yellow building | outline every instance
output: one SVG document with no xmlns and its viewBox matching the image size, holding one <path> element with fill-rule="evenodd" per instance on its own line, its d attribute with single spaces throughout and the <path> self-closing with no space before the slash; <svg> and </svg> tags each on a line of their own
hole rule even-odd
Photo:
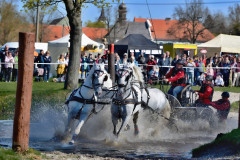
<svg viewBox="0 0 240 160">
<path fill-rule="evenodd" d="M 181 57 L 183 54 L 187 54 L 189 56 L 194 57 L 192 56 L 197 55 L 197 45 L 195 44 L 182 44 L 176 43 L 173 43 L 169 44 L 165 44 L 164 43 L 163 48 L 165 54 L 167 50 L 168 51 L 170 52 L 170 56 L 173 58 L 175 58 L 176 54 L 180 55 Z"/>
</svg>

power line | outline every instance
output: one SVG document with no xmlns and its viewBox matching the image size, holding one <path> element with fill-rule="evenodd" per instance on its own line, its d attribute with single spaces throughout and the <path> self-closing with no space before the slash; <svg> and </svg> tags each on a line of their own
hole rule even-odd
<svg viewBox="0 0 240 160">
<path fill-rule="evenodd" d="M 199 4 L 227 4 L 236 3 L 240 3 L 240 0 L 236 0 L 238 1 L 222 1 L 208 2 L 196 3 Z M 176 6 L 174 5 L 184 5 L 187 3 L 148 3 L 148 5 L 160 5 L 165 6 L 169 5 L 168 6 L 172 5 Z M 146 3 L 136 3 L 138 2 L 134 3 L 129 2 L 124 4 L 131 5 L 146 5 Z M 119 3 L 112 3 L 110 4 L 115 4 L 119 5 Z"/>
</svg>

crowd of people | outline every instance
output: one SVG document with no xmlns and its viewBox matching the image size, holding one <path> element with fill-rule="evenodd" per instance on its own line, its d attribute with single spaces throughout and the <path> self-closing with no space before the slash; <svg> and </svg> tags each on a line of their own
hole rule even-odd
<svg viewBox="0 0 240 160">
<path fill-rule="evenodd" d="M 166 50 L 166 53 L 164 53 L 159 57 L 150 54 L 146 56 L 146 53 L 141 53 L 137 56 L 132 52 L 128 53 L 124 53 L 122 57 L 117 53 L 115 53 L 115 63 L 123 64 L 126 63 L 133 63 L 141 68 L 146 82 L 152 84 L 156 84 L 163 79 L 173 66 L 176 66 L 178 60 L 182 60 L 184 62 L 183 67 L 185 72 L 184 77 L 186 79 L 186 83 L 188 83 L 194 86 L 197 85 L 201 86 L 207 75 L 213 76 L 213 84 L 216 86 L 222 86 L 228 87 L 231 79 L 231 86 L 239 86 L 240 74 L 240 57 L 228 56 L 229 55 L 218 57 L 217 53 L 212 57 L 208 57 L 204 54 L 201 56 L 195 56 L 191 57 L 184 54 L 180 55 L 176 54 L 174 58 L 170 57 L 170 52 Z M 8 82 L 13 81 L 17 81 L 18 65 L 18 49 L 13 53 L 9 50 L 8 46 L 5 46 L 5 50 L 0 53 L 0 57 L 2 64 L 1 63 L 0 81 L 4 81 Z M 51 64 L 46 63 L 52 63 L 52 59 L 49 51 L 44 52 L 42 49 L 39 53 L 34 53 L 34 63 L 38 63 L 34 65 L 34 75 L 38 78 L 42 76 L 44 81 L 48 82 L 51 68 Z M 103 55 L 99 53 L 94 57 L 91 53 L 87 54 L 83 53 L 80 60 L 80 78 L 84 79 L 87 75 L 90 70 L 93 63 L 103 63 L 108 64 L 108 51 L 105 52 L 107 53 Z M 68 53 L 60 55 L 56 63 L 58 63 L 56 70 L 57 74 L 57 78 L 62 81 L 61 77 L 63 80 L 68 68 L 69 57 Z M 106 67 L 107 70 L 107 64 Z"/>
</svg>

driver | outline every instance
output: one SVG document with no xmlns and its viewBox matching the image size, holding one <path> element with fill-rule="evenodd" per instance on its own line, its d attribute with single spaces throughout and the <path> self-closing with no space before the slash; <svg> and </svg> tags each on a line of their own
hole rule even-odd
<svg viewBox="0 0 240 160">
<path fill-rule="evenodd" d="M 205 78 L 205 82 L 203 82 L 203 84 L 200 89 L 199 91 L 195 91 L 193 92 L 198 92 L 199 98 L 196 102 L 197 106 L 199 106 L 199 105 L 204 107 L 209 105 L 209 104 L 212 100 L 213 95 L 214 91 L 213 85 L 212 84 L 213 76 L 209 75 L 208 74 Z"/>
<path fill-rule="evenodd" d="M 208 104 L 217 109 L 217 114 L 220 122 L 222 122 L 226 120 L 230 110 L 231 105 L 230 107 L 230 105 L 229 96 L 230 98 L 229 92 L 223 92 L 221 96 L 222 96 L 222 99 L 220 99 L 217 101 L 211 102 Z"/>
<path fill-rule="evenodd" d="M 172 85 L 168 92 L 168 94 L 172 95 L 177 98 L 178 93 L 180 93 L 186 85 L 185 82 L 186 81 L 185 72 L 183 68 L 183 67 L 185 64 L 185 62 L 184 61 L 179 59 L 178 61 L 177 59 L 176 66 L 171 69 L 166 75 L 163 80 L 166 82 L 172 82 Z"/>
</svg>

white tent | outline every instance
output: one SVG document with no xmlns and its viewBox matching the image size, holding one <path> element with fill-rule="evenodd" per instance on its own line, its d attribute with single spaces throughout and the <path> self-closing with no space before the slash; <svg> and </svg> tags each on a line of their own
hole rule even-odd
<svg viewBox="0 0 240 160">
<path fill-rule="evenodd" d="M 51 41 L 48 42 L 48 50 L 50 51 L 52 59 L 52 63 L 56 63 L 58 58 L 59 58 L 60 54 L 62 54 L 68 52 L 68 48 L 70 47 L 70 41 L 69 43 L 70 38 L 70 34 L 67 35 L 59 39 Z M 82 34 L 82 43 L 81 47 L 84 47 L 89 45 L 93 45 L 97 47 L 96 50 L 97 51 L 101 52 L 105 47 L 104 48 L 104 44 L 100 43 L 97 42 L 92 40 L 83 33 Z M 56 73 L 55 69 L 57 65 L 52 65 L 51 69 L 51 73 L 54 75 L 56 74 L 55 71 Z"/>
<path fill-rule="evenodd" d="M 240 53 L 240 36 L 236 36 L 230 35 L 221 34 L 219 35 L 213 39 L 205 43 L 198 45 L 199 48 L 219 48 L 220 50 L 220 52 L 235 53 Z"/>
</svg>

